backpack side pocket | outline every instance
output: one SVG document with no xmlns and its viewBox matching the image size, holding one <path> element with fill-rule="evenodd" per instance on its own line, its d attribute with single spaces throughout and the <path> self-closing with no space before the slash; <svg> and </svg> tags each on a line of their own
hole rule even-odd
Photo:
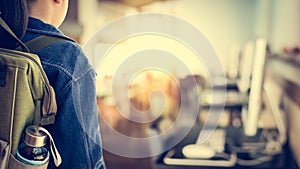
<svg viewBox="0 0 300 169">
<path fill-rule="evenodd" d="M 0 169 L 5 169 L 8 162 L 8 158 L 10 153 L 9 152 L 9 145 L 6 141 L 2 140 L 0 140 Z"/>
<path fill-rule="evenodd" d="M 47 169 L 49 161 L 48 160 L 45 164 L 38 166 L 27 165 L 23 163 L 18 160 L 12 155 L 10 157 L 10 161 L 8 169 Z"/>
</svg>

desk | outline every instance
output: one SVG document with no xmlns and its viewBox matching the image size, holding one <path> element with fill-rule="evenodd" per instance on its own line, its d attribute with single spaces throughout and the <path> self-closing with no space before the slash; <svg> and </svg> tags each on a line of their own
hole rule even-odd
<svg viewBox="0 0 300 169">
<path fill-rule="evenodd" d="M 287 131 L 290 142 L 289 146 L 293 149 L 291 149 L 298 164 L 300 167 L 300 156 L 299 135 L 300 127 L 299 123 L 300 113 L 299 115 L 300 109 L 300 81 L 299 77 L 300 65 L 300 55 L 275 54 L 270 57 L 267 67 L 270 74 L 276 81 L 279 86 L 283 89 L 283 106 L 286 112 L 287 116 L 288 126 Z"/>
<path fill-rule="evenodd" d="M 247 168 L 258 169 L 265 169 L 269 168 L 274 169 L 296 169 L 298 168 L 292 156 L 288 147 L 289 146 L 285 146 L 284 149 L 283 153 L 274 157 L 272 161 L 263 163 L 263 164 L 258 165 L 249 167 L 241 166 L 237 165 L 233 167 L 218 167 L 198 166 L 184 166 L 168 165 L 164 164 L 163 159 L 165 157 L 166 153 L 164 153 L 160 156 L 158 158 L 155 165 L 155 169 L 203 169 L 210 168 L 215 169 L 222 168 L 243 169 Z M 198 126 L 194 126 L 196 127 L 192 128 L 188 135 L 177 145 L 173 148 L 176 149 L 182 149 L 183 145 L 190 144 L 195 142 L 199 131 L 200 131 L 200 127 Z M 232 132 L 235 132 L 234 129 L 229 128 L 226 132 L 230 135 L 235 134 Z"/>
</svg>

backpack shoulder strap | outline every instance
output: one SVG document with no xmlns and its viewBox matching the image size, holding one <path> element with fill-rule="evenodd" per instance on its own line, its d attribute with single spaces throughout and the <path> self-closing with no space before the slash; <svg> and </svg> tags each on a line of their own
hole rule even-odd
<svg viewBox="0 0 300 169">
<path fill-rule="evenodd" d="M 4 20 L 0 17 L 0 27 L 1 27 L 13 38 L 21 45 L 20 48 L 24 50 L 22 51 L 29 52 L 29 50 L 25 44 L 17 37 L 9 27 Z"/>
<path fill-rule="evenodd" d="M 42 36 L 37 37 L 26 43 L 25 44 L 29 49 L 31 53 L 35 53 L 40 50 L 44 48 L 53 44 L 66 41 L 70 41 L 74 42 L 75 41 L 71 39 L 66 37 L 52 36 L 44 35 L 40 35 Z"/>
<path fill-rule="evenodd" d="M 42 125 L 53 124 L 55 120 L 56 110 L 57 112 L 57 107 L 54 90 L 50 84 L 47 77 L 45 76 L 44 75 L 46 86 L 46 90 L 44 94 L 43 106 L 42 111 L 42 116 L 40 119 L 39 124 Z M 73 40 L 66 37 L 52 36 L 44 35 L 42 35 L 38 37 L 33 39 L 26 43 L 25 44 L 28 48 L 30 51 L 30 53 L 35 53 L 44 48 L 57 43 L 67 41 L 73 41 Z"/>
</svg>

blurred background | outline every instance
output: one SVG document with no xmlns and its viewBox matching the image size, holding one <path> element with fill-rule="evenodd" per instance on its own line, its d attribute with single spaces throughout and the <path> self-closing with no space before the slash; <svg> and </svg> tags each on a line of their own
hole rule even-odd
<svg viewBox="0 0 300 169">
<path fill-rule="evenodd" d="M 70 9 L 67 18 L 61 28 L 64 32 L 80 42 L 81 44 L 85 44 L 98 30 L 114 20 L 118 19 L 125 16 L 137 13 L 146 12 L 156 12 L 168 14 L 182 18 L 196 27 L 206 36 L 216 49 L 224 65 L 224 68 L 228 67 L 228 60 L 232 47 L 238 44 L 242 49 L 248 41 L 258 37 L 262 37 L 267 38 L 271 49 L 275 52 L 281 51 L 284 47 L 293 47 L 299 45 L 300 26 L 299 15 L 299 2 L 296 0 L 289 0 L 285 1 L 277 0 L 225 0 L 227 1 L 207 0 L 141 0 L 137 1 L 129 0 L 91 0 L 87 1 L 77 0 L 72 0 L 70 3 Z M 124 25 L 123 29 L 129 28 L 129 26 Z"/>
<path fill-rule="evenodd" d="M 242 62 L 245 58 L 246 46 L 258 38 L 264 38 L 267 42 L 267 55 L 280 57 L 278 64 L 270 66 L 270 74 L 275 74 L 277 78 L 270 78 L 276 89 L 273 97 L 279 105 L 285 107 L 282 117 L 288 125 L 288 133 L 293 156 L 300 164 L 300 147 L 296 144 L 300 139 L 296 134 L 300 128 L 293 119 L 299 119 L 299 110 L 300 98 L 297 94 L 299 82 L 297 74 L 299 68 L 300 32 L 300 0 L 295 0 L 70 0 L 69 11 L 66 19 L 60 28 L 67 35 L 71 37 L 84 46 L 97 31 L 113 21 L 122 17 L 145 12 L 153 12 L 167 14 L 181 18 L 197 28 L 205 35 L 217 52 L 228 81 L 233 83 L 241 77 Z M 204 65 L 199 67 L 203 63 L 195 62 L 190 58 L 194 57 L 179 46 L 170 46 L 175 53 L 184 53 L 181 58 L 187 60 L 188 66 L 192 69 L 192 74 L 183 74 L 175 67 L 171 67 L 168 73 L 152 70 L 144 70 L 131 79 L 129 86 L 122 86 L 122 80 L 119 81 L 118 90 L 125 92 L 124 96 L 129 98 L 130 103 L 121 99 L 122 114 L 116 107 L 116 103 L 113 99 L 111 90 L 113 75 L 110 69 L 114 65 L 115 60 L 105 62 L 103 69 L 97 71 L 97 91 L 99 110 L 99 122 L 102 133 L 106 133 L 107 126 L 103 125 L 103 120 L 111 127 L 124 135 L 137 138 L 143 138 L 161 133 L 168 129 L 176 120 L 180 106 L 180 101 L 184 100 L 180 94 L 181 90 L 188 90 L 186 98 L 197 97 L 206 92 L 212 86 Z M 108 151 L 104 150 L 104 156 L 108 169 L 129 168 L 133 169 L 138 168 L 148 169 L 157 168 L 156 161 L 159 157 L 139 158 L 130 158 L 119 156 Z M 220 127 L 237 126 L 242 126 L 241 116 L 238 109 L 225 109 L 219 123 Z M 151 116 L 154 120 L 148 123 L 140 123 L 128 120 L 126 117 L 134 116 L 129 105 L 140 111 L 145 111 L 151 108 Z M 131 39 L 119 47 L 116 56 L 129 50 L 143 49 L 147 44 L 137 39 Z M 277 128 L 271 112 L 261 113 L 258 125 L 265 128 Z M 95 51 L 100 50 L 105 45 L 114 43 L 114 33 L 109 38 L 99 41 Z M 207 116 L 206 109 L 200 109 L 196 121 L 202 125 Z M 124 32 L 129 31 L 133 27 L 139 25 L 138 19 L 136 23 L 128 23 L 119 29 Z M 161 149 L 167 138 L 160 143 L 151 143 L 150 148 Z M 102 139 L 120 144 L 120 140 L 113 140 L 108 135 L 102 134 Z M 168 48 L 169 41 L 160 38 L 161 48 Z M 125 45 L 131 43 L 141 45 L 133 49 Z M 242 100 L 235 95 L 229 95 L 227 99 Z M 164 27 L 164 19 L 163 15 L 159 22 L 154 24 L 160 24 Z M 189 86 L 191 77 L 197 84 Z M 163 96 L 152 91 L 162 91 Z M 131 151 L 139 151 L 133 146 Z M 148 37 L 156 41 L 157 37 Z M 162 106 L 165 106 L 162 112 L 160 110 Z M 169 27 L 165 29 L 173 30 Z M 291 75 L 286 78 L 286 74 Z M 178 47 L 182 50 L 177 51 Z M 283 65 L 279 63 L 288 63 Z"/>
</svg>

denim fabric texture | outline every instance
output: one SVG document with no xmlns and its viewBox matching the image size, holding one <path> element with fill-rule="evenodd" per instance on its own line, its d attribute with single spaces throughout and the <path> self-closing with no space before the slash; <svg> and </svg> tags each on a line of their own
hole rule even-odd
<svg viewBox="0 0 300 169">
<path fill-rule="evenodd" d="M 95 78 L 96 74 L 94 69 L 90 65 L 80 46 L 74 42 L 70 41 L 64 41 L 49 46 L 37 52 L 49 80 L 55 91 L 58 109 L 56 117 L 55 123 L 46 127 L 51 134 L 60 153 L 62 158 L 62 164 L 57 168 L 66 169 L 105 169 L 105 166 L 102 155 L 102 150 L 100 134 L 100 129 L 98 123 L 98 118 L 96 97 L 95 84 Z M 45 23 L 38 19 L 32 18 L 30 16 L 27 30 L 22 42 L 27 42 L 36 37 L 43 35 L 58 36 L 62 37 L 65 36 L 62 32 L 53 26 Z M 50 158 L 49 168 L 56 168 L 52 160 Z"/>
</svg>

